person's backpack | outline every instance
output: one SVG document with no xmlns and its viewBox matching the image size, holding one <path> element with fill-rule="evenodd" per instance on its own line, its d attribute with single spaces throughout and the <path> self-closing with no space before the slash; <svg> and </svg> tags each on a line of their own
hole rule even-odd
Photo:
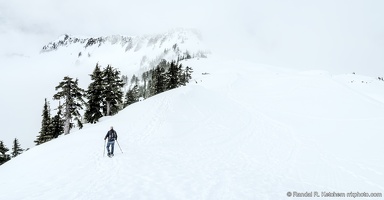
<svg viewBox="0 0 384 200">
<path fill-rule="evenodd" d="M 117 136 L 116 132 L 113 130 L 112 129 L 109 133 L 109 141 L 113 141 L 116 140 Z"/>
</svg>

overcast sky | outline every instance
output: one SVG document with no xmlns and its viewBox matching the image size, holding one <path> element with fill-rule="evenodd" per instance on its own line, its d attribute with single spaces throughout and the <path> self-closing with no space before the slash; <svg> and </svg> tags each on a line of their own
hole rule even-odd
<svg viewBox="0 0 384 200">
<path fill-rule="evenodd" d="M 200 30 L 207 45 L 211 46 L 212 51 L 226 55 L 231 55 L 235 58 L 244 59 L 281 66 L 294 67 L 301 69 L 323 69 L 335 73 L 358 72 L 373 76 L 384 76 L 384 1 L 380 0 L 230 0 L 199 0 L 191 1 L 169 0 L 143 0 L 139 1 L 119 0 L 97 0 L 81 2 L 77 0 L 36 0 L 32 1 L 24 0 L 0 1 L 0 38 L 2 55 L 24 55 L 31 51 L 39 51 L 44 44 L 55 39 L 62 34 L 67 33 L 75 35 L 96 36 L 117 34 L 126 35 L 134 35 L 160 33 L 177 27 L 194 28 Z"/>
</svg>

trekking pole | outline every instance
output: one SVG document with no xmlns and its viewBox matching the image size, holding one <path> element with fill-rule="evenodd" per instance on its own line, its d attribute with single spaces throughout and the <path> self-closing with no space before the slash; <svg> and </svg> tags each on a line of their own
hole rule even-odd
<svg viewBox="0 0 384 200">
<path fill-rule="evenodd" d="M 117 143 L 122 153 L 123 153 L 123 152 L 120 146 L 118 141 L 116 140 Z"/>
<path fill-rule="evenodd" d="M 105 155 L 105 148 L 106 150 L 105 146 L 106 140 L 104 140 L 104 145 L 103 158 Z"/>
</svg>

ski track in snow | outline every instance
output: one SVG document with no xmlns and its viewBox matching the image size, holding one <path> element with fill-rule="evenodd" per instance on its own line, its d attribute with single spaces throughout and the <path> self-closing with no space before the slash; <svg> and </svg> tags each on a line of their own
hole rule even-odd
<svg viewBox="0 0 384 200">
<path fill-rule="evenodd" d="M 211 66 L 207 64 L 194 68 L 196 74 L 206 71 L 211 72 L 210 76 L 196 76 L 198 84 L 192 83 L 185 87 L 163 93 L 139 103 L 135 103 L 113 117 L 104 119 L 98 124 L 91 126 L 87 125 L 84 129 L 34 148 L 0 167 L 0 188 L 8 188 L 0 193 L 0 199 L 60 199 L 251 199 L 286 199 L 286 192 L 293 191 L 379 192 L 384 190 L 383 160 L 373 150 L 383 148 L 364 145 L 360 149 L 352 145 L 334 145 L 331 140 L 339 142 L 346 138 L 345 132 L 329 132 L 333 128 L 351 126 L 350 131 L 354 128 L 353 123 L 377 123 L 383 121 L 382 115 L 378 114 L 382 109 L 382 105 L 371 104 L 370 111 L 377 107 L 377 112 L 360 111 L 361 117 L 352 113 L 347 118 L 333 109 L 344 109 L 337 98 L 333 101 L 321 100 L 328 106 L 335 106 L 328 110 L 311 105 L 303 105 L 307 99 L 316 103 L 316 97 L 308 96 L 305 92 L 317 87 L 320 96 L 329 92 L 341 93 L 347 97 L 356 97 L 351 103 L 358 106 L 365 99 L 357 91 L 351 92 L 328 77 L 303 74 L 292 72 L 283 73 L 261 68 L 241 68 L 232 73 L 233 67 L 224 65 L 219 69 Z M 119 136 L 119 143 L 124 153 L 120 151 L 119 146 L 115 143 L 115 154 L 114 158 L 103 157 L 103 138 L 110 125 L 114 126 Z M 379 128 L 366 136 L 351 135 L 350 142 L 365 140 L 384 129 Z M 318 85 L 326 85 L 324 89 Z M 297 100 L 290 102 L 290 98 Z"/>
</svg>

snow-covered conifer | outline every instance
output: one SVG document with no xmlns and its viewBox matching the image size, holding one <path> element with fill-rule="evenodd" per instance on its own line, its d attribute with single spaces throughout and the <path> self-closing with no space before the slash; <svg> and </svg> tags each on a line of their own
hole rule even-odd
<svg viewBox="0 0 384 200">
<path fill-rule="evenodd" d="M 120 109 L 120 106 L 122 106 L 123 96 L 122 88 L 124 85 L 122 78 L 120 76 L 120 72 L 109 65 L 103 71 L 103 83 L 104 87 L 103 94 L 103 106 L 102 104 L 103 111 L 105 116 L 110 116 L 117 113 Z"/>
<path fill-rule="evenodd" d="M 90 123 L 95 123 L 103 116 L 101 108 L 103 101 L 103 94 L 104 90 L 103 79 L 103 74 L 98 64 L 96 64 L 96 66 L 93 72 L 90 76 L 92 81 L 88 87 L 88 89 L 86 92 L 87 99 L 88 99 L 86 111 L 85 110 L 84 116 L 85 120 Z"/>
<path fill-rule="evenodd" d="M 73 123 L 72 122 L 73 119 L 77 121 L 77 124 L 81 130 L 82 126 L 81 117 L 79 110 L 83 109 L 82 105 L 86 103 L 84 102 L 83 98 L 84 90 L 78 87 L 78 78 L 74 81 L 71 77 L 65 76 L 62 82 L 60 82 L 58 86 L 56 86 L 55 90 L 59 90 L 59 92 L 54 95 L 54 99 L 57 100 L 64 100 L 63 106 L 64 112 L 64 114 L 63 112 L 65 122 L 64 123 L 64 134 L 69 134 L 70 129 L 74 127 Z"/>
<path fill-rule="evenodd" d="M 17 138 L 15 138 L 13 142 L 13 145 L 11 154 L 12 158 L 13 158 L 21 154 L 22 154 L 23 150 L 24 151 L 21 147 Z"/>
</svg>

